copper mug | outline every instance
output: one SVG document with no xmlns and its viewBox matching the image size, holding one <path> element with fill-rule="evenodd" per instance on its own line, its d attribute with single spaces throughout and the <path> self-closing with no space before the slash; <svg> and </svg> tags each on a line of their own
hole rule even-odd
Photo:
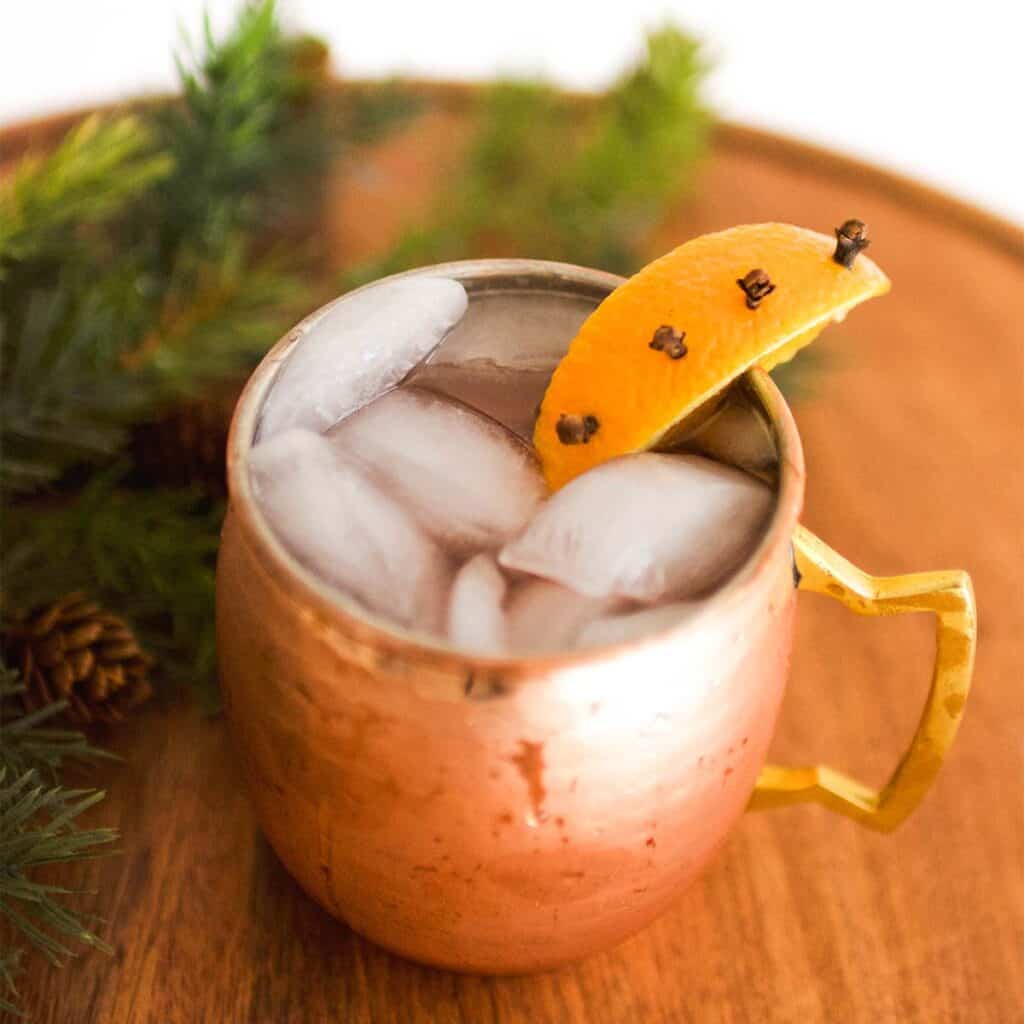
<svg viewBox="0 0 1024 1024">
<path fill-rule="evenodd" d="M 422 641 L 366 614 L 292 558 L 271 532 L 254 500 L 245 465 L 262 404 L 282 362 L 320 315 L 312 314 L 273 348 L 250 379 L 235 412 L 228 447 L 230 500 L 217 573 L 217 633 L 221 679 L 228 721 L 262 828 L 284 865 L 313 898 L 363 936 L 405 957 L 450 969 L 487 973 L 524 972 L 551 967 L 611 946 L 655 919 L 705 866 L 744 811 L 813 800 L 876 829 L 891 830 L 913 810 L 930 785 L 956 732 L 970 683 L 977 627 L 970 579 L 957 570 L 877 579 L 854 567 L 797 523 L 804 492 L 804 454 L 790 410 L 767 374 L 750 370 L 742 385 L 773 435 L 778 457 L 778 499 L 765 535 L 744 568 L 708 600 L 701 613 L 670 630 L 618 647 L 526 658 L 478 657 Z M 862 615 L 933 611 L 938 624 L 934 674 L 916 734 L 888 783 L 877 791 L 829 767 L 793 767 L 764 764 L 785 685 L 798 588 L 828 594 Z M 560 330 L 567 345 L 578 323 L 621 279 L 594 270 L 530 260 L 483 260 L 414 271 L 456 277 L 470 292 L 470 311 L 491 305 L 509 330 Z M 536 316 L 538 302 L 559 315 Z"/>
</svg>

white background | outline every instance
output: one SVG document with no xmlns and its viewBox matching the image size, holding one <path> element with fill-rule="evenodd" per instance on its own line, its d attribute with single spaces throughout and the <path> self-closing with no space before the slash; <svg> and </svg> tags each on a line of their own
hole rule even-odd
<svg viewBox="0 0 1024 1024">
<path fill-rule="evenodd" d="M 1020 0 L 979 0 L 958 3 L 912 0 L 690 0 L 514 0 L 462 2 L 455 0 L 281 0 L 284 17 L 291 25 L 321 34 L 330 41 L 337 70 L 350 76 L 407 73 L 440 77 L 487 78 L 499 73 L 540 74 L 574 87 L 603 87 L 640 51 L 644 29 L 669 19 L 703 39 L 714 66 L 706 96 L 717 113 L 813 140 L 915 176 L 1024 223 L 1024 6 Z M 174 69 L 170 55 L 183 27 L 195 33 L 205 8 L 220 27 L 228 22 L 239 0 L 0 0 L 0 123 L 68 107 L 173 87 Z"/>
</svg>

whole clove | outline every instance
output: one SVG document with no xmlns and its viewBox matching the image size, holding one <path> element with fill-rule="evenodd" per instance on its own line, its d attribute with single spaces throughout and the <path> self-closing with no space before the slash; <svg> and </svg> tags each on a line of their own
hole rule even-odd
<svg viewBox="0 0 1024 1024">
<path fill-rule="evenodd" d="M 662 325 L 655 331 L 648 348 L 666 353 L 670 359 L 678 360 L 687 354 L 688 349 L 684 341 L 687 333 L 668 325 Z"/>
<path fill-rule="evenodd" d="M 560 442 L 565 445 L 586 444 L 598 430 L 600 426 L 598 418 L 591 414 L 582 416 L 571 414 L 562 414 L 556 425 L 556 432 Z"/>
<path fill-rule="evenodd" d="M 756 310 L 763 299 L 774 291 L 776 286 L 772 283 L 765 271 L 759 268 L 751 269 L 743 278 L 737 280 L 738 285 L 744 293 L 747 309 Z"/>
<path fill-rule="evenodd" d="M 856 219 L 849 219 L 839 227 L 835 229 L 836 241 L 836 247 L 832 257 L 835 262 L 846 268 L 851 268 L 858 254 L 870 244 L 867 226 L 864 222 Z"/>
</svg>

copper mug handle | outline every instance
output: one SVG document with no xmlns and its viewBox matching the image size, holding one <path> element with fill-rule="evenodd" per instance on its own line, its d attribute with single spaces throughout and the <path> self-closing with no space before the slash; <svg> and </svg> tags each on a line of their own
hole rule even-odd
<svg viewBox="0 0 1024 1024">
<path fill-rule="evenodd" d="M 861 571 L 802 526 L 797 526 L 792 540 L 799 588 L 832 596 L 860 615 L 890 615 L 923 611 L 934 611 L 937 622 L 936 653 L 931 684 L 917 729 L 908 748 L 886 784 L 878 791 L 839 771 L 824 765 L 803 767 L 766 764 L 762 769 L 748 808 L 755 810 L 813 801 L 879 831 L 893 831 L 916 808 L 936 776 L 956 734 L 970 687 L 977 635 L 976 607 L 970 578 L 964 571 L 943 571 L 877 578 Z"/>
</svg>

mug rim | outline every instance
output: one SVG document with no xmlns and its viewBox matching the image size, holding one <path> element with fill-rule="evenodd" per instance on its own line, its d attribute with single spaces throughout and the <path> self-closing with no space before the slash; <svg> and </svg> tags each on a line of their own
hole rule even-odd
<svg viewBox="0 0 1024 1024">
<path fill-rule="evenodd" d="M 778 452 L 778 483 L 772 516 L 757 546 L 729 579 L 703 602 L 699 613 L 676 624 L 628 641 L 544 654 L 486 655 L 460 650 L 435 637 L 405 629 L 363 608 L 357 601 L 301 563 L 278 538 L 256 502 L 247 467 L 247 455 L 253 445 L 265 399 L 291 350 L 335 305 L 381 282 L 416 276 L 456 278 L 471 292 L 527 290 L 590 296 L 598 302 L 626 279 L 618 275 L 570 264 L 535 259 L 503 258 L 455 261 L 418 268 L 380 278 L 345 293 L 317 308 L 284 334 L 264 356 L 246 382 L 233 412 L 227 441 L 226 473 L 229 502 L 227 514 L 238 523 L 242 540 L 251 550 L 270 584 L 315 613 L 318 625 L 363 648 L 370 661 L 379 661 L 384 651 L 389 661 L 406 661 L 417 668 L 472 677 L 478 673 L 496 675 L 503 679 L 534 678 L 548 670 L 576 667 L 634 649 L 642 649 L 700 625 L 702 619 L 736 600 L 769 568 L 781 543 L 789 546 L 803 503 L 805 467 L 801 440 L 790 408 L 769 373 L 753 366 L 739 379 L 765 417 Z"/>
</svg>

